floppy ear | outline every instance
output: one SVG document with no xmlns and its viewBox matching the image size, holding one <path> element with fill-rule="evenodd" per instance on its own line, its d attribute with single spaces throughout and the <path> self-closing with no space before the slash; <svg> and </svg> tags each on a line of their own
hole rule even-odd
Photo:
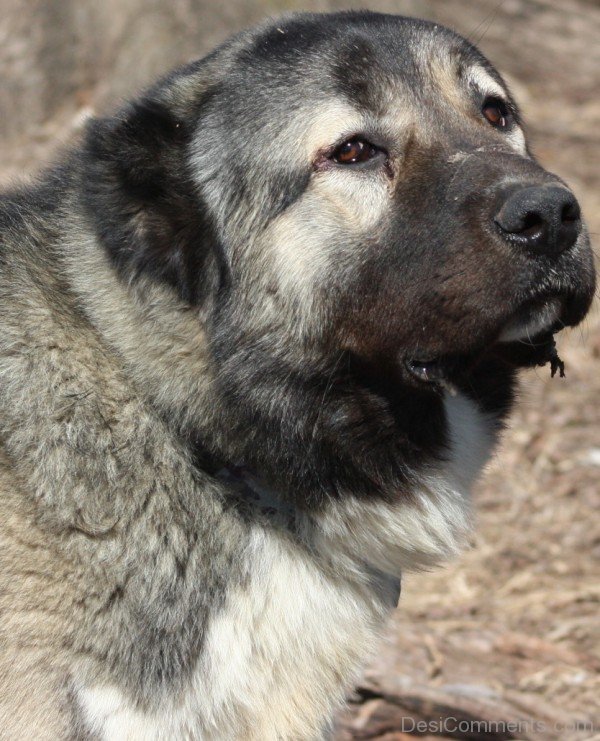
<svg viewBox="0 0 600 741">
<path fill-rule="evenodd" d="M 189 114 L 175 113 L 175 108 L 156 95 L 151 94 L 127 105 L 116 117 L 93 120 L 88 127 L 83 153 L 83 171 L 86 210 L 91 217 L 99 237 L 119 271 L 129 279 L 145 274 L 174 286 L 185 301 L 200 305 L 208 293 L 218 289 L 224 280 L 224 262 L 212 220 L 192 179 L 188 160 L 189 142 L 196 128 L 201 107 L 197 101 L 189 107 Z"/>
</svg>

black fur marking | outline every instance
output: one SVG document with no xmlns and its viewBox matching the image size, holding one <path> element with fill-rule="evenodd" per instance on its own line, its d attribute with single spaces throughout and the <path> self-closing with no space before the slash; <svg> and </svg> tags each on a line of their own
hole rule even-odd
<svg viewBox="0 0 600 741">
<path fill-rule="evenodd" d="M 143 99 L 132 104 L 114 118 L 94 120 L 88 129 L 82 163 L 85 206 L 101 239 L 118 270 L 134 277 L 141 274 L 148 274 L 175 287 L 184 301 L 200 305 L 207 296 L 228 281 L 227 272 L 218 236 L 207 210 L 195 188 L 189 171 L 188 148 L 195 121 L 178 119 L 161 103 L 151 99 Z"/>
<path fill-rule="evenodd" d="M 351 39 L 340 49 L 332 71 L 337 90 L 345 96 L 353 103 L 369 113 L 383 113 L 385 105 L 384 85 L 380 84 L 386 77 L 370 43 L 358 36 Z"/>
<path fill-rule="evenodd" d="M 558 370 L 560 378 L 564 378 L 566 374 L 565 373 L 565 365 L 559 356 L 555 348 L 554 347 L 550 358 L 551 370 L 551 377 L 554 377 Z"/>
<path fill-rule="evenodd" d="M 409 495 L 409 485 L 420 464 L 446 457 L 447 429 L 442 400 L 439 396 L 407 386 L 392 367 L 371 366 L 349 353 L 340 354 L 330 365 L 317 367 L 307 364 L 302 368 L 294 367 L 267 349 L 261 351 L 253 344 L 250 352 L 242 348 L 249 345 L 243 337 L 232 339 L 230 322 L 223 316 L 225 327 L 216 333 L 215 356 L 220 369 L 219 387 L 229 430 L 222 451 L 228 460 L 241 460 L 301 508 L 314 511 L 330 500 L 348 496 L 389 499 Z"/>
</svg>

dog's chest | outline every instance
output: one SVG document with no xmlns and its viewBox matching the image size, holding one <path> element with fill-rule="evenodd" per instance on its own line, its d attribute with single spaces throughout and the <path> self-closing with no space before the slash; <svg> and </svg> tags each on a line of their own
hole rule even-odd
<svg viewBox="0 0 600 741">
<path fill-rule="evenodd" d="M 242 586 L 231 587 L 221 609 L 211 617 L 200 657 L 182 692 L 153 698 L 153 712 L 141 712 L 118 687 L 85 687 L 77 694 L 86 727 L 105 739 L 216 739 L 320 738 L 323 720 L 330 717 L 376 645 L 377 636 L 395 602 L 397 583 L 375 569 L 364 568 L 371 578 L 360 587 L 350 579 L 329 574 L 292 541 L 273 528 L 256 525 L 242 549 L 246 575 Z M 394 573 L 430 558 L 452 551 L 453 528 L 463 529 L 468 519 L 468 489 L 489 454 L 493 436 L 488 422 L 467 399 L 456 397 L 445 400 L 450 436 L 450 457 L 434 477 L 429 476 L 429 488 L 421 494 L 439 504 L 416 507 L 417 515 L 401 505 L 391 507 L 378 506 L 376 512 L 364 517 L 341 535 L 340 548 L 347 548 L 350 533 L 365 536 L 355 545 L 364 562 L 376 563 L 376 547 L 387 554 L 400 553 Z M 336 548 L 336 538 L 325 543 L 327 549 Z"/>
<path fill-rule="evenodd" d="M 256 528 L 247 547 L 249 579 L 245 586 L 230 590 L 224 606 L 211 621 L 200 659 L 184 690 L 178 696 L 156 697 L 154 712 L 140 712 L 118 687 L 87 687 L 80 690 L 78 699 L 86 727 L 104 739 L 115 741 L 119 739 L 233 739 L 320 738 L 324 730 L 321 724 L 344 699 L 344 693 L 374 648 L 377 636 L 394 601 L 394 584 L 389 584 L 389 593 L 383 593 L 381 585 L 358 588 L 346 580 L 326 578 L 311 560 L 291 547 L 286 540 Z"/>
</svg>

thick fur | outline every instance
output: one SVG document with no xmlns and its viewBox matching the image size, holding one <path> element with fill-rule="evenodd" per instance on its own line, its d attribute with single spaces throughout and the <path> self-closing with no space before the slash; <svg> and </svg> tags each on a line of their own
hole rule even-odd
<svg viewBox="0 0 600 741">
<path fill-rule="evenodd" d="M 8 739 L 313 739 L 326 735 L 332 715 L 373 650 L 386 617 L 396 604 L 401 571 L 431 566 L 458 552 L 470 530 L 469 492 L 510 406 L 516 368 L 548 360 L 553 330 L 583 318 L 594 290 L 592 262 L 584 226 L 574 246 L 557 256 L 533 257 L 509 245 L 492 227 L 491 215 L 508 184 L 557 182 L 528 153 L 516 108 L 501 78 L 475 48 L 445 29 L 415 20 L 359 12 L 286 17 L 235 37 L 205 59 L 176 71 L 112 117 L 90 121 L 84 143 L 32 185 L 6 193 L 0 202 L 0 423 L 0 737 Z M 379 155 L 361 165 L 343 166 L 331 159 L 337 143 L 359 135 L 377 144 Z M 493 128 L 480 113 L 485 97 L 502 98 L 512 115 L 506 132 Z M 410 361 L 433 358 L 445 369 L 443 383 L 422 383 L 410 370 Z M 275 508 L 252 504 L 256 489 L 269 492 Z M 538 341 L 518 346 L 533 327 Z"/>
</svg>

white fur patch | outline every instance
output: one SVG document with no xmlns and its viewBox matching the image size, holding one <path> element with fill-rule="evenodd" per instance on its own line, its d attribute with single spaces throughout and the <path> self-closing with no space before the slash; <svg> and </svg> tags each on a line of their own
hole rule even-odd
<svg viewBox="0 0 600 741">
<path fill-rule="evenodd" d="M 480 410 L 475 402 L 461 394 L 454 395 L 446 394 L 444 401 L 449 428 L 449 432 L 451 444 L 451 454 L 445 473 L 446 478 L 451 481 L 467 495 L 489 459 L 496 440 L 495 424 L 491 416 L 486 415 Z"/>
<path fill-rule="evenodd" d="M 246 583 L 229 591 L 223 609 L 212 618 L 197 668 L 182 696 L 163 696 L 153 713 L 140 712 L 120 690 L 111 686 L 83 687 L 77 695 L 88 727 L 108 741 L 165 741 L 176 738 L 221 741 L 244 739 L 251 741 L 323 737 L 322 719 L 330 717 L 376 645 L 377 637 L 393 604 L 397 582 L 385 574 L 399 576 L 402 570 L 424 568 L 458 553 L 470 530 L 469 489 L 488 457 L 493 441 L 492 426 L 472 401 L 461 395 L 444 399 L 450 434 L 450 456 L 447 463 L 420 476 L 409 497 L 400 493 L 397 505 L 355 500 L 335 505 L 315 522 L 307 518 L 303 526 L 306 550 L 278 530 L 255 525 L 245 552 Z"/>
<path fill-rule="evenodd" d="M 306 158 L 310 161 L 320 149 L 330 146 L 346 134 L 350 136 L 361 129 L 364 124 L 363 118 L 353 106 L 342 101 L 331 101 L 326 104 L 322 104 L 313 110 L 309 120 L 304 119 L 298 122 L 297 136 L 303 143 L 303 147 Z"/>
<path fill-rule="evenodd" d="M 78 698 L 87 727 L 91 731 L 98 734 L 102 739 L 112 739 L 116 741 L 128 739 L 132 740 L 168 738 L 165 733 L 170 725 L 170 717 L 164 717 L 162 723 L 163 727 L 162 736 L 159 728 L 156 715 L 146 714 L 136 711 L 133 705 L 117 687 L 111 686 L 97 686 L 90 688 L 82 688 L 78 693 Z"/>
<path fill-rule="evenodd" d="M 158 741 L 176 739 L 209 739 L 213 741 L 245 739 L 259 741 L 321 737 L 324 730 L 321 725 L 343 701 L 344 694 L 375 647 L 375 641 L 390 607 L 379 600 L 377 588 L 366 583 L 325 573 L 305 552 L 272 530 L 265 530 L 256 526 L 247 550 L 248 584 L 230 591 L 222 611 L 212 620 L 195 674 L 182 697 L 165 697 L 153 713 L 140 713 L 117 687 L 89 687 L 81 690 L 78 696 L 88 727 L 108 741 Z"/>
<path fill-rule="evenodd" d="M 468 71 L 466 76 L 470 84 L 476 88 L 485 95 L 494 96 L 503 100 L 507 98 L 507 93 L 503 86 L 498 83 L 483 67 L 477 66 L 473 66 Z"/>
</svg>

